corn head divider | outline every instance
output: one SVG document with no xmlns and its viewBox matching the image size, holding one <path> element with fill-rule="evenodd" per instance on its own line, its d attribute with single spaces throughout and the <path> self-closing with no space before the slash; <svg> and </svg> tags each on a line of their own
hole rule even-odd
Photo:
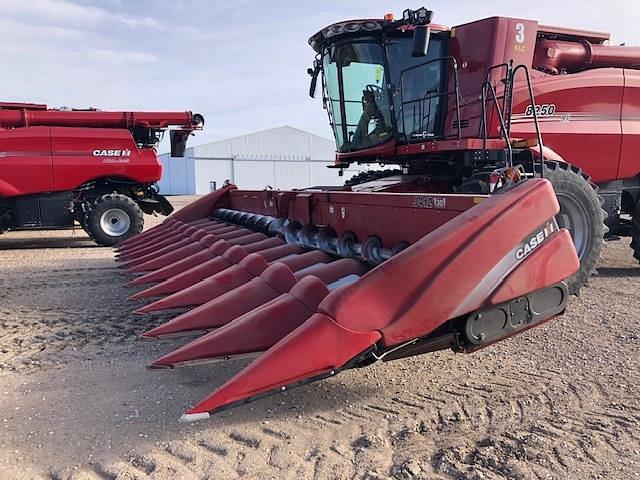
<svg viewBox="0 0 640 480">
<path fill-rule="evenodd" d="M 568 230 L 559 229 L 554 219 L 559 209 L 553 188 L 546 179 L 529 179 L 493 196 L 296 191 L 241 191 L 232 186 L 217 190 L 182 209 L 158 226 L 119 245 L 116 260 L 128 275 L 137 275 L 128 285 L 147 287 L 131 296 L 131 300 L 153 299 L 135 312 L 140 315 L 180 308 L 176 317 L 142 335 L 149 339 L 195 334 L 204 334 L 153 362 L 150 368 L 168 368 L 256 355 L 256 360 L 182 416 L 183 420 L 199 420 L 214 412 L 276 392 L 333 375 L 342 370 L 447 348 L 468 353 L 537 325 L 564 312 L 567 299 L 566 280 L 580 267 Z"/>
</svg>

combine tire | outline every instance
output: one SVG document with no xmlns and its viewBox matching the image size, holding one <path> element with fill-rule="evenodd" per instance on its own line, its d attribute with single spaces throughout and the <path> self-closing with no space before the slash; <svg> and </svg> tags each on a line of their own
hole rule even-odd
<svg viewBox="0 0 640 480">
<path fill-rule="evenodd" d="M 392 170 L 370 170 L 361 172 L 357 174 L 351 178 L 345 181 L 344 185 L 348 187 L 365 183 L 383 178 L 402 174 L 402 170 L 398 169 L 394 169 Z"/>
<path fill-rule="evenodd" d="M 545 165 L 544 177 L 551 182 L 555 190 L 560 207 L 560 211 L 556 218 L 560 227 L 569 229 L 581 263 L 580 270 L 573 276 L 567 280 L 569 293 L 577 294 L 582 286 L 586 285 L 590 276 L 596 272 L 595 268 L 601 252 L 604 235 L 607 230 L 604 221 L 606 216 L 597 193 L 597 187 L 591 182 L 590 177 L 584 174 L 580 168 L 564 163 L 547 161 Z"/>
<path fill-rule="evenodd" d="M 88 213 L 86 217 L 86 224 L 85 228 L 87 232 L 94 241 L 100 245 L 109 246 L 116 244 L 132 236 L 141 232 L 143 227 L 143 213 L 137 204 L 130 198 L 124 195 L 118 194 L 106 194 L 97 199 Z"/>
</svg>

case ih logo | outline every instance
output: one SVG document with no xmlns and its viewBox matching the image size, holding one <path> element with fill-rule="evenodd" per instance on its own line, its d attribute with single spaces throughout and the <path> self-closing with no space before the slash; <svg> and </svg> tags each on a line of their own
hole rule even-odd
<svg viewBox="0 0 640 480">
<path fill-rule="evenodd" d="M 104 157 L 131 157 L 131 149 L 95 149 L 92 153 L 93 156 Z"/>
<path fill-rule="evenodd" d="M 557 232 L 559 228 L 555 220 L 555 219 L 545 224 L 540 230 L 535 233 L 526 241 L 517 248 L 515 252 L 515 256 L 517 260 L 521 260 L 542 244 L 552 233 Z"/>
</svg>

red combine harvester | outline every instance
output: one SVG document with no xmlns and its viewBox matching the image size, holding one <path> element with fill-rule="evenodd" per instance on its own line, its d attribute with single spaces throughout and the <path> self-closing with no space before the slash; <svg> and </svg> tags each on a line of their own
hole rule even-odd
<svg viewBox="0 0 640 480">
<path fill-rule="evenodd" d="M 636 140 L 629 117 L 640 105 L 634 85 L 640 78 L 634 69 L 637 49 L 604 45 L 608 35 L 539 25 L 535 21 L 494 17 L 449 29 L 431 24 L 432 12 L 423 8 L 405 11 L 402 18 L 352 20 L 325 27 L 309 40 L 317 55 L 311 73 L 311 95 L 319 78 L 338 149 L 334 168 L 342 170 L 352 163 L 398 164 L 398 171 L 371 171 L 352 180 L 342 189 L 316 188 L 293 191 L 243 191 L 231 186 L 215 191 L 174 214 L 161 225 L 119 245 L 117 258 L 128 274 L 141 274 L 128 285 L 148 285 L 131 299 L 155 299 L 137 310 L 138 315 L 178 309 L 178 316 L 142 335 L 151 338 L 206 333 L 156 361 L 150 367 L 168 368 L 251 355 L 258 359 L 183 415 L 188 421 L 268 394 L 336 374 L 341 370 L 448 348 L 469 353 L 538 325 L 564 312 L 569 293 L 577 293 L 595 267 L 606 230 L 604 217 L 615 235 L 627 230 L 632 222 L 620 215 L 634 210 L 638 181 L 629 156 Z"/>
<path fill-rule="evenodd" d="M 0 103 L 0 231 L 73 228 L 75 221 L 100 245 L 112 245 L 143 231 L 143 213 L 169 215 L 173 209 L 167 200 L 159 194 L 155 183 L 161 178 L 162 168 L 155 149 L 165 130 L 173 125 L 178 128 L 170 132 L 173 156 L 183 156 L 187 138 L 192 131 L 203 128 L 204 119 L 200 115 L 187 112 L 110 112 L 96 110 L 48 109 L 46 105 L 18 103 Z"/>
</svg>

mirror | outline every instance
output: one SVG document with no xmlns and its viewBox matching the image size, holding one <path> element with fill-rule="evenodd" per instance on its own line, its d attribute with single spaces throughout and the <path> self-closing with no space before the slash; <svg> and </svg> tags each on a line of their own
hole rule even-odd
<svg viewBox="0 0 640 480">
<path fill-rule="evenodd" d="M 317 85 L 317 81 L 320 70 L 320 68 L 318 64 L 314 64 L 314 68 L 309 68 L 308 67 L 307 72 L 311 77 L 311 79 L 309 91 L 309 95 L 311 98 L 315 98 L 315 96 Z"/>
<path fill-rule="evenodd" d="M 428 25 L 417 25 L 414 30 L 413 39 L 412 57 L 422 57 L 427 55 L 428 45 L 429 43 L 430 29 Z"/>
<path fill-rule="evenodd" d="M 190 134 L 190 130 L 170 130 L 171 156 L 174 157 L 184 157 L 186 146 L 187 140 Z"/>
</svg>

